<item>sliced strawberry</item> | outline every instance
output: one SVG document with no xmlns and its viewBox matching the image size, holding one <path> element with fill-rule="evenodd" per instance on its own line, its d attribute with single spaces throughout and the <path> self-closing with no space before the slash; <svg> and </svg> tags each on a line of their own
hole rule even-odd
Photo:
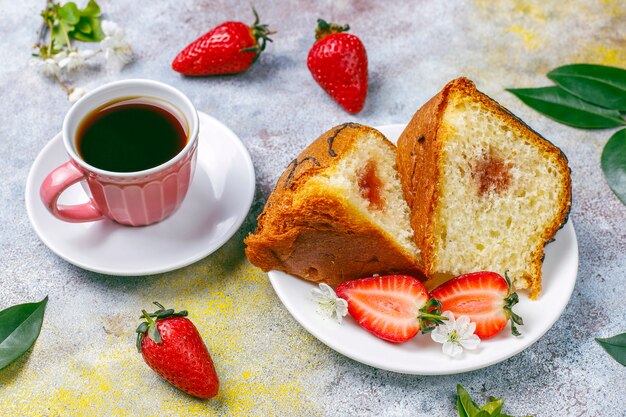
<svg viewBox="0 0 626 417">
<path fill-rule="evenodd" d="M 344 299 L 348 302 L 348 310 L 351 316 L 363 327 L 378 337 L 391 342 L 404 342 L 414 337 L 421 330 L 427 332 L 434 329 L 434 324 L 440 324 L 443 319 L 437 312 L 438 302 L 429 299 L 428 292 L 424 286 L 418 279 L 404 275 L 391 275 L 387 276 L 377 276 L 344 282 L 337 287 L 336 292 L 337 296 Z"/>
<path fill-rule="evenodd" d="M 510 281 L 497 273 L 484 271 L 466 274 L 457 277 L 445 283 L 432 291 L 430 295 L 440 301 L 442 305 L 442 311 L 450 311 L 457 317 L 464 315 L 469 317 L 470 321 L 476 323 L 476 334 L 482 339 L 492 337 L 499 333 L 506 326 L 507 321 L 511 320 L 511 331 L 516 337 L 520 335 L 515 325 L 523 325 L 523 319 L 512 312 L 512 308 L 519 300 L 518 295 L 511 291 Z"/>
</svg>

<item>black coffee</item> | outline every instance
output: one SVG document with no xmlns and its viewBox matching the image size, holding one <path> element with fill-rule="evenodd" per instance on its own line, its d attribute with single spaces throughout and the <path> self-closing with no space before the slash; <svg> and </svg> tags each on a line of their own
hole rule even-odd
<svg viewBox="0 0 626 417">
<path fill-rule="evenodd" d="M 94 167 L 113 172 L 134 172 L 152 168 L 170 160 L 186 146 L 187 134 L 180 116 L 165 104 L 153 99 L 142 97 L 130 97 L 110 102 L 94 110 L 83 119 L 78 128 L 76 138 L 77 151 L 83 160 Z"/>
</svg>

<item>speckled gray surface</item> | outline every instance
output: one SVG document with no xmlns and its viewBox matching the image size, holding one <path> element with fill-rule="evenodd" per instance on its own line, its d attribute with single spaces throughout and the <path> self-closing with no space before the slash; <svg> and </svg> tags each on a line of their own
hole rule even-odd
<svg viewBox="0 0 626 417">
<path fill-rule="evenodd" d="M 258 63 L 249 72 L 233 77 L 187 79 L 168 68 L 177 51 L 194 38 L 223 20 L 252 21 L 247 2 L 172 0 L 145 2 L 101 0 L 101 6 L 109 18 L 124 27 L 135 52 L 134 62 L 120 73 L 108 73 L 97 66 L 69 78 L 74 85 L 90 89 L 114 79 L 141 77 L 164 81 L 184 91 L 199 108 L 229 125 L 249 148 L 257 174 L 257 196 L 243 228 L 218 252 L 180 271 L 143 278 L 110 277 L 85 271 L 58 258 L 41 242 L 31 228 L 24 207 L 24 188 L 29 169 L 40 149 L 58 132 L 69 105 L 62 90 L 29 68 L 30 46 L 35 40 L 44 1 L 14 2 L 2 0 L 0 88 L 1 96 L 0 198 L 0 307 L 50 297 L 43 331 L 33 350 L 0 373 L 0 416 L 226 415 L 453 416 L 455 384 L 462 383 L 479 402 L 491 395 L 505 397 L 508 414 L 546 416 L 626 416 L 626 371 L 603 352 L 592 339 L 625 331 L 626 209 L 608 189 L 599 166 L 600 151 L 612 131 L 583 131 L 565 127 L 538 115 L 503 90 L 507 87 L 547 85 L 546 70 L 570 62 L 594 62 L 626 67 L 626 5 L 621 1 L 516 1 L 384 2 L 364 1 L 274 2 L 259 0 L 254 5 L 278 33 Z M 552 329 L 534 345 L 513 358 L 482 370 L 446 377 L 407 376 L 370 368 L 337 354 L 305 332 L 280 304 L 264 274 L 249 265 L 243 255 L 242 238 L 255 227 L 255 219 L 280 173 L 297 152 L 326 129 L 348 120 L 374 125 L 407 122 L 413 112 L 449 80 L 461 74 L 472 78 L 481 90 L 494 97 L 563 149 L 570 161 L 573 181 L 572 219 L 578 236 L 580 260 L 578 280 L 570 303 Z M 209 402 L 196 401 L 163 383 L 142 362 L 132 346 L 137 312 L 154 300 L 190 310 L 212 353 L 222 380 L 221 396 Z M 345 113 L 313 82 L 306 68 L 306 54 L 313 40 L 312 31 L 317 16 L 348 23 L 367 46 L 370 78 L 369 95 L 364 111 L 355 117 Z"/>
</svg>

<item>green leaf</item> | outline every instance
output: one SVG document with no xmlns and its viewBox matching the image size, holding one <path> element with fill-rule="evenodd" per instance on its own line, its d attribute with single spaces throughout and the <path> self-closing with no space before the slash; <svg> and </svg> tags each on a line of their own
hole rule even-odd
<svg viewBox="0 0 626 417">
<path fill-rule="evenodd" d="M 468 392 L 459 384 L 457 386 L 458 401 L 459 400 L 466 414 L 470 417 L 475 417 L 480 411 L 478 407 L 471 398 Z"/>
<path fill-rule="evenodd" d="M 459 415 L 459 417 L 470 417 L 465 410 L 461 402 L 460 397 L 457 396 L 456 404 Z"/>
<path fill-rule="evenodd" d="M 79 12 L 81 16 L 90 17 L 97 17 L 99 16 L 101 11 L 99 6 L 94 0 L 90 0 L 86 7 L 80 10 L 79 11 Z"/>
<path fill-rule="evenodd" d="M 601 158 L 601 166 L 609 186 L 622 203 L 626 204 L 626 128 L 615 133 L 607 142 L 603 150 Z"/>
<path fill-rule="evenodd" d="M 489 413 L 485 411 L 479 411 L 478 413 L 473 416 L 475 417 L 491 417 Z"/>
<path fill-rule="evenodd" d="M 550 87 L 517 89 L 508 89 L 506 90 L 514 94 L 527 105 L 541 113 L 557 121 L 574 127 L 591 129 L 598 128 L 606 128 L 615 127 L 626 124 L 618 111 L 607 109 L 588 103 L 558 87 L 554 86 Z"/>
<path fill-rule="evenodd" d="M 69 25 L 76 25 L 80 18 L 80 14 L 77 5 L 73 2 L 68 2 L 58 9 L 58 14 L 59 18 Z"/>
<path fill-rule="evenodd" d="M 148 335 L 155 343 L 160 344 L 162 343 L 162 340 L 156 324 L 150 324 L 148 328 Z"/>
<path fill-rule="evenodd" d="M 620 68 L 600 65 L 586 64 L 575 64 L 558 67 L 546 75 L 565 90 L 574 95 L 584 100 L 595 104 L 604 107 L 617 110 L 626 110 L 626 70 Z"/>
<path fill-rule="evenodd" d="M 76 30 L 82 33 L 87 35 L 91 34 L 93 30 L 92 29 L 91 25 L 85 20 L 81 18 L 76 26 Z"/>
<path fill-rule="evenodd" d="M 16 305 L 0 311 L 0 369 L 2 369 L 26 352 L 34 343 L 38 337 L 41 329 L 46 305 L 48 300 L 47 295 L 41 302 Z"/>
<path fill-rule="evenodd" d="M 505 400 L 491 397 L 491 401 L 482 406 L 480 410 L 482 411 L 486 411 L 489 415 L 490 416 L 499 416 Z"/>
<path fill-rule="evenodd" d="M 51 34 L 53 42 L 54 48 L 55 49 L 62 49 L 66 44 L 66 40 L 60 25 L 55 25 L 52 29 Z"/>
<path fill-rule="evenodd" d="M 595 338 L 595 339 L 605 351 L 615 359 L 619 363 L 624 366 L 626 366 L 626 333 L 622 333 L 609 338 Z"/>
<path fill-rule="evenodd" d="M 69 36 L 77 40 L 85 42 L 98 42 L 104 39 L 104 33 L 102 30 L 99 18 L 89 17 L 81 17 L 79 22 L 77 25 L 75 30 L 69 33 Z M 89 26 L 89 31 L 81 30 L 80 28 L 85 26 Z"/>
</svg>

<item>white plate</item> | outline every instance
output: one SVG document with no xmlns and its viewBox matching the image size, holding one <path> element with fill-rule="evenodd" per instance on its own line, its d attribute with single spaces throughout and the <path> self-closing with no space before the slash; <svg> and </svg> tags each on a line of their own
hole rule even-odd
<svg viewBox="0 0 626 417">
<path fill-rule="evenodd" d="M 310 291 L 315 285 L 279 271 L 270 271 L 268 275 L 277 294 L 291 315 L 309 332 L 329 347 L 344 355 L 357 361 L 377 368 L 406 374 L 433 375 L 454 374 L 479 369 L 502 361 L 520 352 L 530 346 L 549 330 L 559 317 L 570 299 L 576 280 L 578 265 L 578 247 L 575 233 L 571 220 L 555 235 L 555 241 L 547 245 L 543 269 L 543 290 L 538 300 L 529 300 L 524 294 L 520 294 L 520 301 L 514 310 L 523 317 L 525 325 L 518 327 L 523 336 L 517 337 L 511 336 L 509 326 L 496 337 L 483 341 L 477 350 L 463 352 L 460 357 L 450 358 L 442 353 L 442 345 L 432 341 L 429 335 L 419 335 L 406 343 L 398 344 L 389 343 L 377 338 L 362 328 L 348 315 L 340 326 L 335 320 L 324 318 L 316 312 L 317 305 L 310 299 Z M 393 142 L 397 140 L 405 125 L 390 125 L 377 128 Z"/>
<path fill-rule="evenodd" d="M 26 207 L 32 226 L 43 242 L 60 257 L 75 265 L 88 270 L 105 274 L 131 276 L 154 274 L 181 268 L 205 257 L 219 248 L 236 232 L 247 215 L 253 199 L 255 187 L 255 173 L 249 154 L 237 136 L 221 122 L 199 111 L 200 128 L 196 171 L 187 195 L 178 211 L 160 223 L 144 227 L 133 227 L 123 226 L 109 220 L 86 223 L 68 223 L 57 219 L 51 215 L 41 202 L 39 195 L 40 184 L 48 173 L 68 159 L 61 138 L 61 134 L 56 135 L 42 150 L 31 167 L 26 186 Z M 78 184 L 68 189 L 61 197 L 62 203 L 69 204 L 87 201 L 86 194 Z"/>
</svg>

